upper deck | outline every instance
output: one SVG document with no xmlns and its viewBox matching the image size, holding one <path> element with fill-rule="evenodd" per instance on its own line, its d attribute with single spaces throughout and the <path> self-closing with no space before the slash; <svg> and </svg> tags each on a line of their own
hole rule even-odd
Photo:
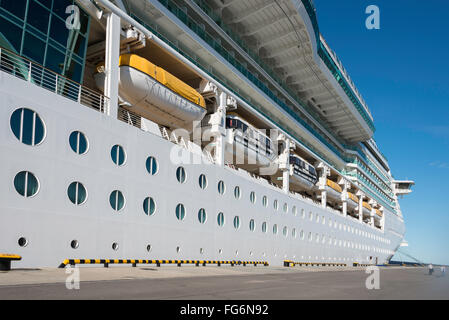
<svg viewBox="0 0 449 320">
<path fill-rule="evenodd" d="M 373 118 L 367 106 L 335 53 L 330 49 L 319 32 L 315 11 L 312 2 L 308 0 L 298 1 L 266 1 L 259 0 L 243 1 L 222 1 L 214 0 L 208 1 L 197 0 L 193 1 L 157 1 L 171 8 L 176 7 L 198 22 L 208 23 L 210 27 L 224 34 L 219 44 L 224 47 L 230 46 L 241 54 L 245 60 L 260 72 L 259 80 L 265 80 L 279 89 L 287 101 L 299 104 L 332 135 L 342 141 L 352 143 L 368 140 L 374 132 Z M 211 18 L 200 21 L 199 17 L 205 15 Z M 198 13 L 198 18 L 193 14 L 189 15 L 189 11 Z"/>
</svg>

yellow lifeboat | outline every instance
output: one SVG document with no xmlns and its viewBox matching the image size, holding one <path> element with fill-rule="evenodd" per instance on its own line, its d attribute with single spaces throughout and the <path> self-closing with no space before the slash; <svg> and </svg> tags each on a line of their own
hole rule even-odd
<svg viewBox="0 0 449 320">
<path fill-rule="evenodd" d="M 348 196 L 348 200 L 349 200 L 347 203 L 348 208 L 351 210 L 355 209 L 358 206 L 359 202 L 359 198 L 357 196 L 350 192 L 347 192 Z"/>
<path fill-rule="evenodd" d="M 326 193 L 328 198 L 335 201 L 340 201 L 341 199 L 341 194 L 343 190 L 342 189 L 340 185 L 329 179 L 327 179 L 326 188 Z"/>
<path fill-rule="evenodd" d="M 382 217 L 383 217 L 383 213 L 378 209 L 375 209 L 377 216 Z"/>
<path fill-rule="evenodd" d="M 370 206 L 369 203 L 365 201 L 363 201 L 362 205 L 363 209 L 363 213 L 367 215 L 370 215 L 372 210 L 371 204 Z"/>
<path fill-rule="evenodd" d="M 125 54 L 120 56 L 119 65 L 119 94 L 120 98 L 131 104 L 125 108 L 143 117 L 151 120 L 159 124 L 172 128 L 191 128 L 193 121 L 200 121 L 206 113 L 205 102 L 204 98 L 193 88 L 168 72 L 145 59 L 135 54 Z M 103 64 L 97 67 L 97 72 L 94 76 L 98 87 L 103 90 L 105 77 Z"/>
</svg>

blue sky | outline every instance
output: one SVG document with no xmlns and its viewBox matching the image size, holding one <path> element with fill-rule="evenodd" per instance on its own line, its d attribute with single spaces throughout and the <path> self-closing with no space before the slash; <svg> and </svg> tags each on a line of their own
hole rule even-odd
<svg viewBox="0 0 449 320">
<path fill-rule="evenodd" d="M 347 0 L 343 1 L 315 0 L 320 31 L 330 46 L 337 54 L 367 103 L 373 115 L 376 128 L 375 138 L 381 151 L 388 159 L 393 175 L 397 179 L 413 179 L 416 183 L 412 193 L 400 201 L 406 224 L 406 238 L 410 246 L 400 249 L 423 261 L 449 264 L 449 94 L 449 1 L 439 0 L 418 1 L 404 0 Z M 366 15 L 365 10 L 368 5 L 377 5 L 380 10 L 380 30 L 368 30 L 365 26 Z M 394 260 L 402 258 L 397 253 Z"/>
</svg>

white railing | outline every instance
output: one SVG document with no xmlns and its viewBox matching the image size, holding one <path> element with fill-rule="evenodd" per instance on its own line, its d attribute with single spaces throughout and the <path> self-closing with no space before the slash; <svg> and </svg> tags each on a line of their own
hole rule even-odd
<svg viewBox="0 0 449 320">
<path fill-rule="evenodd" d="M 6 49 L 0 47 L 0 70 L 41 87 L 62 96 L 97 110 L 101 112 L 105 112 L 108 98 L 103 95 L 80 84 L 27 59 L 16 54 Z"/>
</svg>

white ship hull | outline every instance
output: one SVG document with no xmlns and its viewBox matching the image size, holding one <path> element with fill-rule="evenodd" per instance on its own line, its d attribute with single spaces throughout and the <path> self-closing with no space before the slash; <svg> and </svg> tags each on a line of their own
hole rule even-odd
<svg viewBox="0 0 449 320">
<path fill-rule="evenodd" d="M 0 153 L 2 157 L 0 174 L 0 252 L 20 254 L 23 261 L 14 262 L 14 267 L 56 267 L 66 258 L 160 259 L 263 260 L 275 266 L 281 266 L 285 258 L 296 261 L 382 263 L 388 260 L 403 240 L 404 224 L 398 216 L 385 209 L 385 224 L 389 227 L 382 231 L 311 202 L 232 169 L 214 164 L 175 164 L 172 160 L 173 148 L 181 148 L 162 138 L 158 132 L 146 132 L 92 109 L 0 71 Z M 10 127 L 10 118 L 15 109 L 24 107 L 34 110 L 43 120 L 46 130 L 45 140 L 37 146 L 24 145 L 13 134 Z M 35 196 L 26 198 L 18 194 L 14 188 L 14 176 L 24 170 L 32 172 L 39 180 L 39 190 Z M 89 141 L 89 151 L 83 155 L 74 154 L 69 145 L 69 135 L 76 130 L 83 132 Z M 74 181 L 81 181 L 86 188 L 88 196 L 85 204 L 75 205 L 68 199 L 67 188 Z M 112 190 L 121 190 L 125 198 L 125 206 L 120 212 L 114 211 L 108 202 Z M 111 159 L 111 147 L 118 144 L 126 151 L 126 160 L 123 166 L 116 166 Z M 143 214 L 142 203 L 149 195 L 155 200 L 156 208 L 154 215 Z M 150 155 L 158 161 L 158 172 L 152 176 L 146 171 L 145 162 Z M 186 183 L 179 183 L 176 178 L 176 168 L 181 165 L 186 169 Z M 185 206 L 186 213 L 184 221 L 177 220 L 175 209 L 180 202 Z M 202 173 L 208 178 L 207 188 L 203 190 L 198 185 L 198 178 Z M 208 212 L 205 224 L 198 221 L 198 211 L 202 207 Z M 217 190 L 218 181 L 224 181 L 226 192 L 221 196 Z M 216 224 L 219 211 L 225 214 L 224 226 Z M 242 194 L 241 199 L 234 199 L 234 186 L 239 186 Z M 234 216 L 239 216 L 241 226 L 235 230 L 233 223 Z M 27 239 L 27 246 L 20 246 L 17 240 L 22 237 Z M 255 230 L 251 231 L 248 224 L 251 219 L 255 219 Z M 254 190 L 257 202 L 251 203 L 249 195 Z M 268 223 L 267 233 L 263 233 L 261 228 L 263 221 Z M 80 247 L 72 249 L 70 243 L 76 239 Z M 263 195 L 268 197 L 268 207 L 262 205 Z M 275 199 L 279 204 L 278 212 L 272 207 Z M 281 211 L 285 202 L 288 206 L 288 213 Z M 273 225 L 277 225 L 278 233 L 273 235 Z M 117 251 L 112 248 L 113 242 L 118 244 Z M 298 210 L 296 215 L 292 213 L 293 206 Z M 288 233 L 282 234 L 285 226 Z"/>
</svg>

